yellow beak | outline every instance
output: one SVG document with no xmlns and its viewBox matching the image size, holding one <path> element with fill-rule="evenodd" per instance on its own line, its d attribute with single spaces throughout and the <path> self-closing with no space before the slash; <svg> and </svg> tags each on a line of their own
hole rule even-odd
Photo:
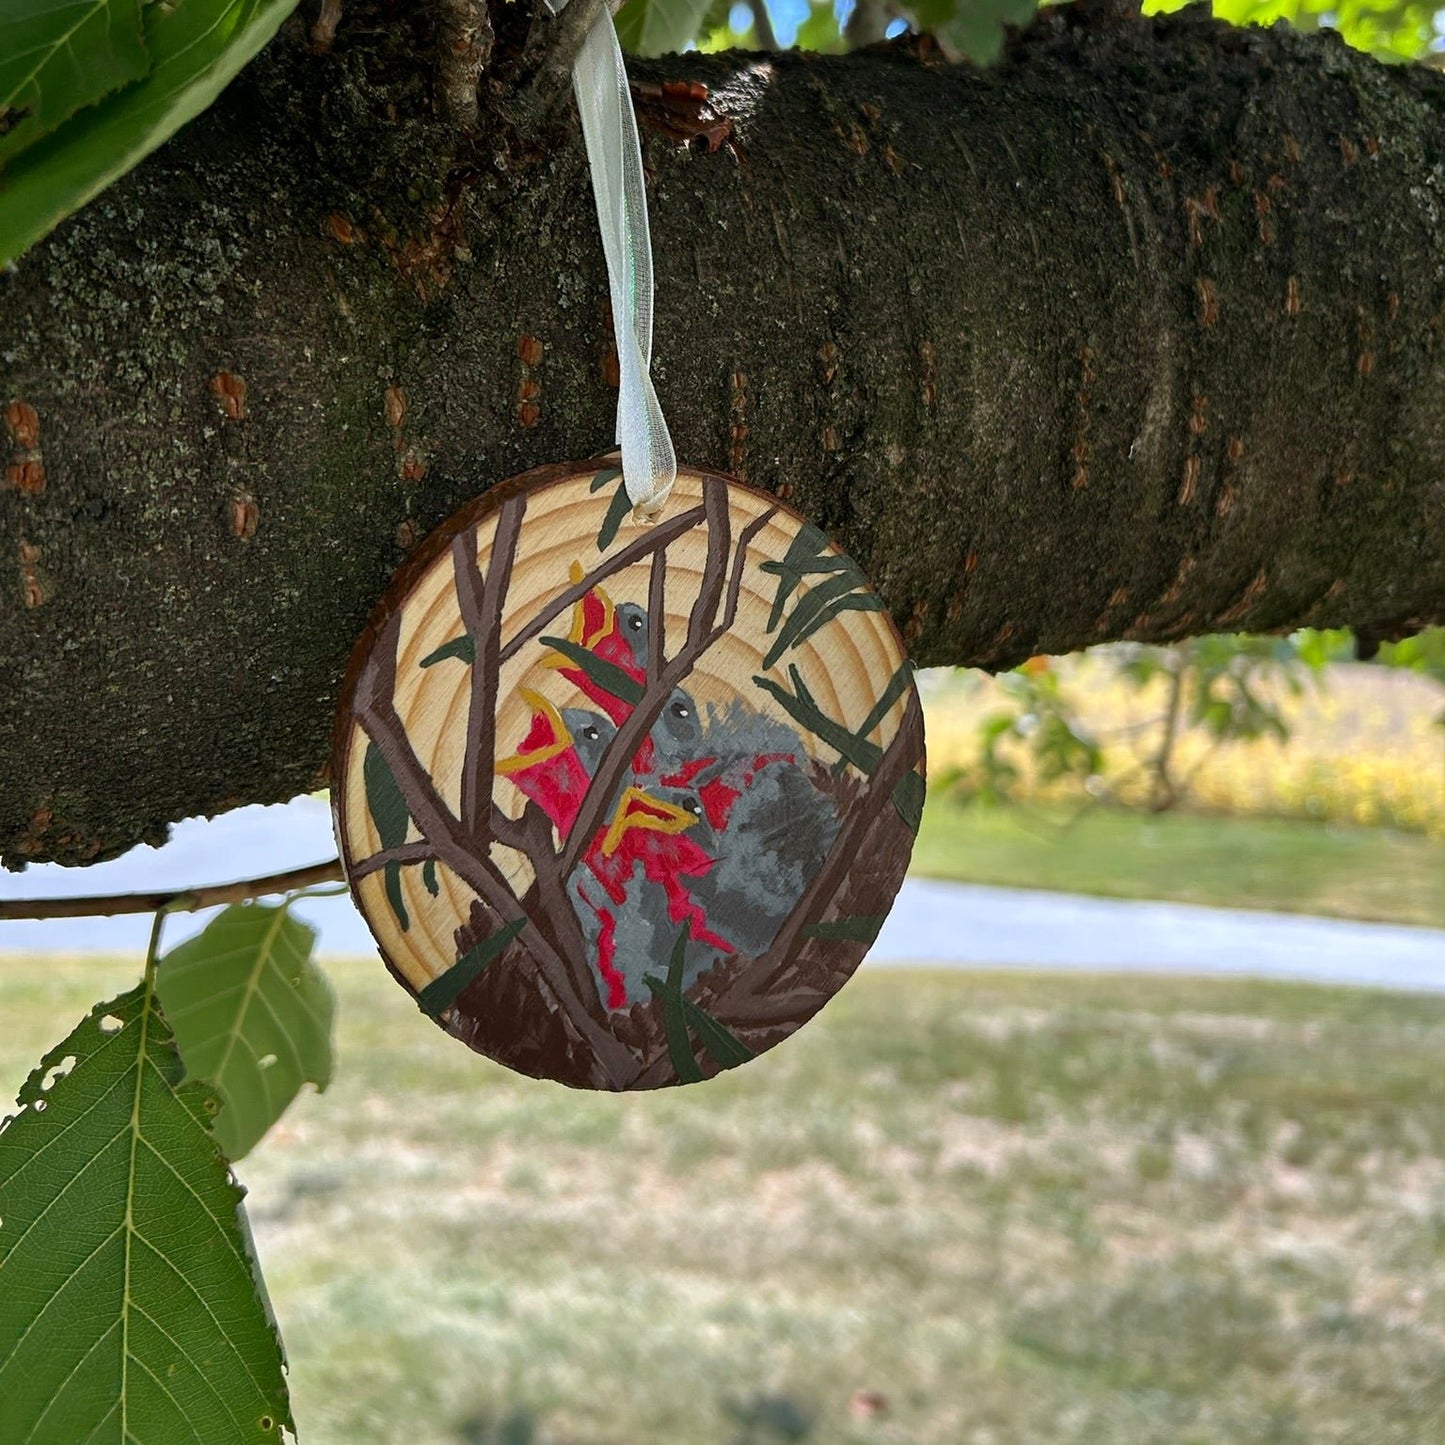
<svg viewBox="0 0 1445 1445">
<path fill-rule="evenodd" d="M 604 838 L 601 850 L 604 856 L 611 856 L 616 850 L 626 832 L 635 828 L 675 835 L 692 826 L 697 820 L 696 815 L 680 807 L 657 798 L 642 788 L 634 785 L 627 788 L 619 802 Z"/>
</svg>

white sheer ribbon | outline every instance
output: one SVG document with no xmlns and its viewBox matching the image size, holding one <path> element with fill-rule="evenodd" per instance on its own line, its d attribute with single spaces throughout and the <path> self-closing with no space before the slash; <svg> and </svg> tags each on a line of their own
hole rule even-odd
<svg viewBox="0 0 1445 1445">
<path fill-rule="evenodd" d="M 676 455 L 650 376 L 653 309 L 653 273 L 645 187 L 637 128 L 621 51 L 609 9 L 604 5 L 573 66 L 573 83 L 582 124 L 607 267 L 620 375 L 616 438 L 621 450 L 623 479 L 637 519 L 652 522 L 660 514 L 676 478 Z"/>
</svg>

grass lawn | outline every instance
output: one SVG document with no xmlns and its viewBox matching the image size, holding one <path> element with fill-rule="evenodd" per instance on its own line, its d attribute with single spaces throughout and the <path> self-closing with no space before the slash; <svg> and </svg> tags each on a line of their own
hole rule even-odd
<svg viewBox="0 0 1445 1445">
<path fill-rule="evenodd" d="M 709 1086 L 627 1098 L 585 1096 L 515 1077 L 474 1057 L 426 1022 L 375 962 L 335 965 L 341 1008 L 339 1077 L 325 1096 L 307 1095 L 240 1170 L 286 1346 L 303 1445 L 834 1445 L 1355 1445 L 1418 1445 L 1445 1437 L 1445 998 L 1250 982 L 892 971 L 862 976 L 791 1042 Z M 130 983 L 135 964 L 9 961 L 0 973 L 0 1093 L 8 1097 L 27 1067 L 96 998 Z"/>
<path fill-rule="evenodd" d="M 1134 898 L 1163 899 L 1224 906 L 1275 909 L 1445 927 L 1445 840 L 1391 831 L 1269 819 L 1173 814 L 1150 816 L 1100 808 L 1077 814 L 1028 808 L 970 809 L 934 796 L 929 802 L 913 860 L 913 872 L 938 878 Z"/>
</svg>

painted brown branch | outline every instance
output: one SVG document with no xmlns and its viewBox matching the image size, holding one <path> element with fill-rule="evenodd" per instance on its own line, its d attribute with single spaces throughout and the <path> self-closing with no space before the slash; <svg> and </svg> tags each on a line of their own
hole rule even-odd
<svg viewBox="0 0 1445 1445">
<path fill-rule="evenodd" d="M 923 754 L 923 719 L 917 693 L 910 688 L 904 714 L 897 731 L 874 770 L 849 807 L 822 869 L 817 873 L 782 926 L 759 969 L 748 971 L 743 980 L 750 991 L 767 993 L 787 969 L 794 966 L 796 948 L 803 929 L 818 920 L 851 869 L 859 843 L 885 808 L 891 806 L 893 791 L 908 772 L 917 766 Z"/>
<path fill-rule="evenodd" d="M 640 538 L 612 556 L 538 612 L 500 651 L 499 662 L 506 663 L 527 643 L 542 633 L 561 612 L 583 598 L 591 588 L 660 548 L 665 547 L 683 533 L 700 524 L 705 518 L 703 507 L 694 507 L 654 526 Z"/>
<path fill-rule="evenodd" d="M 489 815 L 492 801 L 495 754 L 495 720 L 500 654 L 500 627 L 506 597 L 510 584 L 517 541 L 526 506 L 525 496 L 513 496 L 503 502 L 497 521 L 484 583 L 478 575 L 476 527 L 467 528 L 453 543 L 454 571 L 461 616 L 476 649 L 471 675 L 467 728 L 460 794 L 461 823 L 472 838 L 481 839 L 484 818 Z"/>
<path fill-rule="evenodd" d="M 353 863 L 349 870 L 350 876 L 354 880 L 383 869 L 393 862 L 406 865 L 435 860 L 438 852 L 426 839 L 402 844 L 392 848 L 381 850 L 365 859 Z"/>
<path fill-rule="evenodd" d="M 192 911 L 305 889 L 320 884 L 342 880 L 343 874 L 339 858 L 326 862 L 246 880 L 167 891 L 73 897 L 0 900 L 0 921 L 127 915 L 149 913 L 165 908 L 175 911 Z"/>
<path fill-rule="evenodd" d="M 368 737 L 381 748 L 414 821 L 441 861 L 466 884 L 504 921 L 525 923 L 521 936 L 546 988 L 551 992 L 571 1024 L 590 1047 L 602 1079 L 609 1087 L 622 1088 L 637 1069 L 637 1058 L 614 1038 L 592 1009 L 593 1000 L 574 986 L 569 968 L 519 902 L 490 859 L 478 855 L 472 838 L 442 801 L 429 774 L 418 759 L 392 701 L 400 615 L 394 613 L 377 637 L 371 665 L 366 669 L 355 692 L 354 717 Z"/>
<path fill-rule="evenodd" d="M 727 561 L 731 538 L 726 485 L 717 478 L 709 477 L 704 484 L 703 494 L 707 525 L 708 547 L 699 594 L 689 615 L 688 646 L 699 650 L 706 636 L 717 620 L 717 611 L 727 577 Z M 739 562 L 745 558 L 746 547 L 739 549 Z"/>
<path fill-rule="evenodd" d="M 659 548 L 653 554 L 648 593 L 648 649 L 647 672 L 649 677 L 657 676 L 665 665 L 665 635 L 666 629 L 665 596 L 667 548 Z"/>
<path fill-rule="evenodd" d="M 616 732 L 602 755 L 593 780 L 560 851 L 558 869 L 565 879 L 585 852 L 605 817 L 635 755 L 675 689 L 689 675 L 698 659 L 715 643 L 723 630 L 721 626 L 706 630 L 710 614 L 716 609 L 718 594 L 726 564 L 726 540 L 720 556 L 714 544 L 716 518 L 709 518 L 708 572 L 690 611 L 687 642 L 656 674 L 650 671 L 646 691 Z M 728 528 L 724 507 L 720 526 Z"/>
<path fill-rule="evenodd" d="M 723 617 L 715 632 L 714 640 L 732 627 L 739 607 L 742 580 L 749 546 L 756 535 L 763 530 L 777 513 L 777 507 L 768 509 L 745 527 L 740 535 L 729 582 Z"/>
</svg>

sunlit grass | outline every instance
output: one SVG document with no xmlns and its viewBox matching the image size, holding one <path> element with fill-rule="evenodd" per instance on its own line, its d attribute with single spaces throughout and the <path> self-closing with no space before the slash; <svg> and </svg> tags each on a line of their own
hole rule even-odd
<svg viewBox="0 0 1445 1445">
<path fill-rule="evenodd" d="M 1141 1445 L 1339 1442 L 1404 1445 L 1445 1438 L 1445 999 L 1252 982 L 888 972 L 861 977 L 792 1041 L 715 1084 L 632 1098 L 592 1097 L 521 1079 L 474 1057 L 426 1022 L 375 962 L 334 966 L 341 999 L 340 1073 L 327 1095 L 308 1095 L 240 1170 L 288 1353 L 303 1443 L 344 1445 L 729 1445 L 800 1440 L 817 1445 Z M 0 971 L 0 1093 L 95 999 L 134 977 L 134 963 L 10 961 Z"/>
</svg>

